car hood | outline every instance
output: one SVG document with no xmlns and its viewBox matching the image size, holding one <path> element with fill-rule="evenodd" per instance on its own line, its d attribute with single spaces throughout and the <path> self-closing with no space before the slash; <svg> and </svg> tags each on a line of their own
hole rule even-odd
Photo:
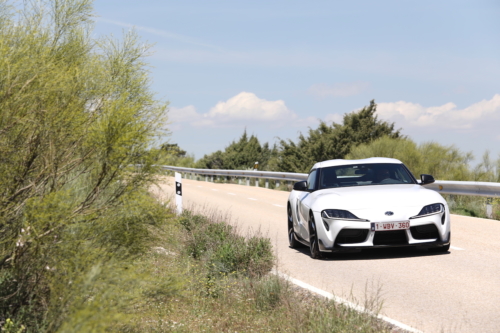
<svg viewBox="0 0 500 333">
<path fill-rule="evenodd" d="M 439 193 L 426 189 L 419 185 L 413 185 L 397 184 L 395 185 L 376 185 L 336 188 L 320 190 L 313 193 L 315 197 L 313 211 L 319 212 L 325 209 L 339 209 L 348 210 L 355 214 L 359 212 L 360 216 L 367 214 L 371 216 L 370 212 L 401 211 L 402 208 L 406 213 L 417 215 L 423 206 L 434 203 L 446 203 Z"/>
</svg>

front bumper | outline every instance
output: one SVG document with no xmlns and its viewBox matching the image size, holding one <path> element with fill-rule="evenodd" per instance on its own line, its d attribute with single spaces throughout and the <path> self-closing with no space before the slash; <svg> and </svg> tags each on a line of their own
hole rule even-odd
<svg viewBox="0 0 500 333">
<path fill-rule="evenodd" d="M 317 223 L 318 231 L 319 249 L 323 252 L 351 252 L 355 250 L 375 248 L 408 247 L 413 247 L 434 248 L 447 246 L 450 242 L 450 224 L 448 210 L 445 210 L 445 215 L 438 214 L 410 220 L 410 229 L 406 230 L 376 231 L 371 230 L 371 223 L 362 221 L 335 221 L 326 226 L 325 223 Z M 322 221 L 320 216 L 316 217 Z"/>
<path fill-rule="evenodd" d="M 378 245 L 365 245 L 351 244 L 354 246 L 349 246 L 335 245 L 332 247 L 326 247 L 320 239 L 319 242 L 319 248 L 321 252 L 329 252 L 333 253 L 342 252 L 352 252 L 364 249 L 383 248 L 391 248 L 398 247 L 396 248 L 409 247 L 432 248 L 444 247 L 450 244 L 450 237 L 445 241 L 434 241 L 426 242 L 411 244 L 400 244 Z"/>
</svg>

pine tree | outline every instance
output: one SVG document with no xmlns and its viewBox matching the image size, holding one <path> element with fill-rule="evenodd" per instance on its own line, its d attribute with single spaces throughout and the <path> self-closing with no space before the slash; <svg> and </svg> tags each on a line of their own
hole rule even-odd
<svg viewBox="0 0 500 333">
<path fill-rule="evenodd" d="M 333 123 L 329 127 L 325 122 L 321 122 L 317 129 L 310 129 L 307 137 L 300 133 L 298 143 L 295 143 L 291 140 L 280 140 L 280 155 L 278 163 L 279 171 L 296 172 L 308 172 L 316 162 L 333 159 L 339 159 L 343 158 L 350 152 L 353 147 L 363 143 L 368 143 L 383 136 L 388 136 L 391 138 L 398 138 L 402 137 L 400 131 L 394 129 L 394 125 L 385 121 L 379 120 L 376 114 L 376 105 L 373 99 L 369 105 L 358 111 L 350 113 L 344 115 L 342 124 Z"/>
<path fill-rule="evenodd" d="M 249 138 L 246 129 L 240 138 L 236 141 L 231 142 L 225 149 L 224 151 L 217 151 L 209 155 L 206 155 L 196 163 L 198 168 L 217 169 L 227 169 L 232 170 L 253 168 L 255 162 L 259 162 L 259 169 L 265 170 L 270 159 L 273 155 L 276 155 L 276 147 L 270 149 L 268 143 L 261 145 L 257 137 L 252 134 Z"/>
</svg>

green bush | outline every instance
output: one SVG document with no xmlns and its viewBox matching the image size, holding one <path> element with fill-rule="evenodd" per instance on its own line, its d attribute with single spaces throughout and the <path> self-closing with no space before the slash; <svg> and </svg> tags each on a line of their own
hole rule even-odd
<svg viewBox="0 0 500 333">
<path fill-rule="evenodd" d="M 292 292 L 288 283 L 275 275 L 269 275 L 260 280 L 249 284 L 254 293 L 255 306 L 258 310 L 267 311 L 275 309 L 282 305 L 288 297 L 290 297 Z"/>
<path fill-rule="evenodd" d="M 26 332 L 85 331 L 102 331 L 125 316 L 126 309 L 140 294 L 131 285 L 137 284 L 136 258 L 144 254 L 154 239 L 153 229 L 164 226 L 168 213 L 146 192 L 159 170 L 154 164 L 157 153 L 149 148 L 163 131 L 166 104 L 156 100 L 149 88 L 148 70 L 143 59 L 147 49 L 132 31 L 121 42 L 106 37 L 97 40 L 92 37 L 92 2 L 88 0 L 42 0 L 19 3 L 2 0 L 0 9 L 0 139 L 0 319 L 9 318 L 10 331 L 25 327 Z M 132 165 L 142 164 L 141 169 Z"/>
<path fill-rule="evenodd" d="M 470 153 L 462 152 L 454 146 L 445 146 L 432 142 L 428 142 L 418 145 L 408 138 L 398 139 L 383 137 L 368 144 L 362 144 L 352 150 L 346 159 L 359 159 L 371 157 L 388 157 L 398 159 L 405 163 L 418 180 L 421 174 L 432 174 L 436 180 L 477 181 L 500 182 L 500 158 L 496 161 L 492 161 L 487 151 L 482 157 L 482 161 L 473 168 L 470 164 L 474 156 Z M 445 195 L 452 213 L 475 217 L 486 217 L 486 198 L 471 196 Z M 493 218 L 500 219 L 498 199 L 493 202 Z"/>
<path fill-rule="evenodd" d="M 218 276 L 222 276 L 233 273 L 242 273 L 253 276 L 253 275 L 260 276 L 267 273 L 272 268 L 273 262 L 272 247 L 269 239 L 258 236 L 253 236 L 248 238 L 238 235 L 234 227 L 224 222 L 215 221 L 206 217 L 198 215 L 194 215 L 187 210 L 180 218 L 179 222 L 186 232 L 186 247 L 189 255 L 196 259 L 205 263 L 209 269 L 211 275 Z"/>
</svg>

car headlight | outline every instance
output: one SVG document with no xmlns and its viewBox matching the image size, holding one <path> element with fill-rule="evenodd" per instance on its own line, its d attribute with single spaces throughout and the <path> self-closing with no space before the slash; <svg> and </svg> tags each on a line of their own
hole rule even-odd
<svg viewBox="0 0 500 333">
<path fill-rule="evenodd" d="M 327 210 L 323 210 L 321 214 L 322 218 L 327 219 L 332 219 L 351 220 L 362 221 L 366 221 L 368 220 L 361 219 L 356 216 L 350 212 L 345 210 L 329 209 L 325 209 Z"/>
<path fill-rule="evenodd" d="M 423 207 L 418 215 L 413 217 L 414 218 L 420 217 L 437 214 L 444 212 L 444 205 L 440 203 L 436 203 L 434 204 L 428 205 Z"/>
</svg>

